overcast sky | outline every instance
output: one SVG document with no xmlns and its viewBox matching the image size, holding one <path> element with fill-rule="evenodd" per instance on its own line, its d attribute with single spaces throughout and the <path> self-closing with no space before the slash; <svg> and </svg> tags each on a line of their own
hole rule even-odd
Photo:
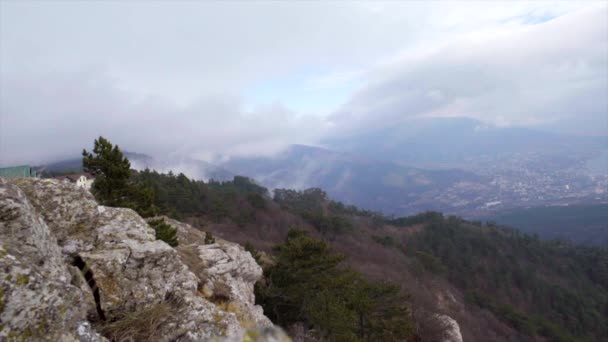
<svg viewBox="0 0 608 342">
<path fill-rule="evenodd" d="M 0 165 L 29 163 L 76 155 L 85 147 L 89 149 L 95 136 L 103 135 L 127 150 L 157 155 L 175 153 L 212 160 L 213 156 L 271 153 L 290 143 L 315 143 L 327 135 L 347 134 L 417 116 L 465 116 L 504 126 L 523 125 L 564 130 L 580 134 L 607 134 L 608 109 L 608 7 L 605 2 L 394 2 L 390 3 L 352 2 L 116 2 L 0 1 Z"/>
</svg>

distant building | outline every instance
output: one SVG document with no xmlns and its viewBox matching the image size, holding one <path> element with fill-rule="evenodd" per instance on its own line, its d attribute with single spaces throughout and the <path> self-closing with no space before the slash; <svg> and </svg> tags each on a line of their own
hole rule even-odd
<svg viewBox="0 0 608 342">
<path fill-rule="evenodd" d="M 21 166 L 9 167 L 4 168 L 0 168 L 0 177 L 7 178 L 18 178 L 37 177 L 37 172 L 29 166 L 25 165 Z"/>
<path fill-rule="evenodd" d="M 68 181 L 75 184 L 80 187 L 90 190 L 92 185 L 94 181 L 94 176 L 88 173 L 80 173 L 78 174 L 73 174 L 62 176 L 54 177 L 54 179 L 56 179 L 64 181 Z"/>
</svg>

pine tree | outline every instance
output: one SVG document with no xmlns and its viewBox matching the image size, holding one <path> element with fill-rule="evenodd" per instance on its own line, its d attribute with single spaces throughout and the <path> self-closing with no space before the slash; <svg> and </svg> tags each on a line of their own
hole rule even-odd
<svg viewBox="0 0 608 342">
<path fill-rule="evenodd" d="M 130 162 L 123 154 L 118 146 L 114 146 L 104 137 L 101 136 L 94 141 L 94 147 L 92 153 L 85 150 L 82 151 L 83 159 L 83 167 L 85 172 L 89 172 L 95 176 L 95 180 L 92 187 L 92 192 L 101 204 L 111 206 L 124 206 L 128 190 L 128 183 L 130 175 Z"/>
<path fill-rule="evenodd" d="M 369 341 L 373 340 L 394 341 L 406 340 L 411 334 L 410 314 L 408 309 L 406 296 L 401 295 L 399 287 L 388 284 L 368 282 L 357 272 L 343 266 L 344 256 L 332 252 L 329 244 L 309 236 L 306 231 L 292 229 L 288 233 L 285 243 L 276 247 L 276 263 L 265 271 L 265 285 L 256 287 L 256 297 L 264 307 L 264 311 L 278 324 L 286 326 L 299 322 L 317 334 L 320 339 L 332 341 Z"/>
<path fill-rule="evenodd" d="M 254 247 L 252 243 L 248 241 L 248 242 L 245 243 L 244 247 L 247 252 L 249 252 L 259 265 L 261 257 L 261 256 L 259 251 Z"/>
<path fill-rule="evenodd" d="M 170 225 L 165 222 L 161 219 L 153 220 L 148 223 L 155 231 L 156 239 L 164 241 L 168 244 L 173 247 L 178 246 L 177 229 Z"/>
<path fill-rule="evenodd" d="M 113 145 L 110 141 L 101 136 L 94 141 L 94 145 L 93 152 L 88 152 L 85 148 L 82 153 L 83 157 L 83 167 L 85 171 L 94 175 L 95 179 L 91 191 L 100 204 L 108 206 L 119 207 L 126 207 L 134 209 L 141 215 L 145 217 L 154 216 L 157 211 L 153 204 L 154 200 L 154 192 L 152 188 L 142 183 L 135 183 L 131 181 L 131 174 L 130 163 L 117 145 Z"/>
</svg>

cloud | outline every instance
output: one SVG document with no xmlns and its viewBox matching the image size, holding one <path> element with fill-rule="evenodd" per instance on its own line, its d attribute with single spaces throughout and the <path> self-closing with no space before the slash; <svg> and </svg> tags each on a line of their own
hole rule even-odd
<svg viewBox="0 0 608 342">
<path fill-rule="evenodd" d="M 246 109 L 239 97 L 226 94 L 211 94 L 201 97 L 187 106 L 179 105 L 169 99 L 159 96 L 138 97 L 117 87 L 111 77 L 102 77 L 98 70 L 71 74 L 62 73 L 28 78 L 7 76 L 2 78 L 0 98 L 0 110 L 3 114 L 0 121 L 0 162 L 7 164 L 26 162 L 37 162 L 78 155 L 83 148 L 90 149 L 94 138 L 101 135 L 120 145 L 123 149 L 160 156 L 188 156 L 210 161 L 223 155 L 261 155 L 273 153 L 296 141 L 314 141 L 322 131 L 322 123 L 317 117 L 302 117 L 279 105 Z"/>
<path fill-rule="evenodd" d="M 489 30 L 462 35 L 456 39 L 434 47 L 409 51 L 383 66 L 367 72 L 366 85 L 353 95 L 330 119 L 337 126 L 349 132 L 392 123 L 414 116 L 465 116 L 500 125 L 554 125 L 559 122 L 576 119 L 583 122 L 578 132 L 606 134 L 605 120 L 608 113 L 608 27 L 607 6 L 601 5 L 577 11 L 548 21 L 528 25 Z"/>
<path fill-rule="evenodd" d="M 137 94 L 160 93 L 182 104 L 195 100 L 202 93 L 210 91 L 235 91 L 306 68 L 343 73 L 358 68 L 367 68 L 401 50 L 448 40 L 464 32 L 480 32 L 499 25 L 513 26 L 525 18 L 542 18 L 560 15 L 583 5 L 574 3 L 497 3 L 488 4 L 472 2 L 445 3 L 419 2 L 386 3 L 256 2 L 90 2 L 56 1 L 50 2 L 0 2 L 1 71 L 23 72 L 76 71 L 97 66 L 119 79 L 121 86 Z"/>
<path fill-rule="evenodd" d="M 0 164 L 34 163 L 73 155 L 91 144 L 94 137 L 104 135 L 125 149 L 153 154 L 183 154 L 206 159 L 219 155 L 270 153 L 289 143 L 311 143 L 324 131 L 324 122 L 316 115 L 303 117 L 299 108 L 286 108 L 281 98 L 269 103 L 246 98 L 246 90 L 309 65 L 327 70 L 336 65 L 348 65 L 374 59 L 399 45 L 403 36 L 377 39 L 385 30 L 400 24 L 372 27 L 378 18 L 359 5 L 347 4 L 218 3 L 186 2 L 169 3 L 97 2 L 88 3 L 55 1 L 51 4 L 38 2 L 0 2 Z M 288 103 L 307 103 L 305 97 Z M 303 88 L 296 85 L 290 88 L 292 93 Z M 333 103 L 330 98 L 315 101 Z"/>
<path fill-rule="evenodd" d="M 227 155 L 269 154 L 291 143 L 314 143 L 326 135 L 337 135 L 414 115 L 466 115 L 507 125 L 572 119 L 572 112 L 591 121 L 578 126 L 583 131 L 605 114 L 606 66 L 606 7 L 594 7 L 588 3 L 416 2 L 367 3 L 351 2 L 324 3 L 234 2 L 12 2 L 0 1 L 0 164 L 31 163 L 73 155 L 91 144 L 94 137 L 103 135 L 128 150 L 152 154 L 184 155 L 208 160 Z"/>
<path fill-rule="evenodd" d="M 114 2 L 96 2 L 88 3 L 55 1 L 51 4 L 36 2 L 1 2 L 0 19 L 2 44 L 0 55 L 3 70 L 24 72 L 75 71 L 94 66 L 103 68 L 120 80 L 121 86 L 139 94 L 161 93 L 181 103 L 193 101 L 202 93 L 210 91 L 240 91 L 242 87 L 276 77 L 310 65 L 330 68 L 334 66 L 364 63 L 402 46 L 404 38 L 415 36 L 415 22 L 409 20 L 416 13 L 428 13 L 429 8 L 417 6 L 407 10 L 400 5 L 402 15 L 391 21 L 383 20 L 386 14 L 373 14 L 366 8 L 357 4 L 250 2 L 174 2 L 170 3 Z M 401 31 L 399 36 L 385 34 L 391 31 Z"/>
</svg>

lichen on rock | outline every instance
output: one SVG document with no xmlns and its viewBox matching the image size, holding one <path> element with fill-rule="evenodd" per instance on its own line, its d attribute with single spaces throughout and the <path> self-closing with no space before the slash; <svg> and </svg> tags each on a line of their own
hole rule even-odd
<svg viewBox="0 0 608 342">
<path fill-rule="evenodd" d="M 0 274 L 0 323 L 2 327 L 0 334 L 0 340 L 97 341 L 104 340 L 100 335 L 82 328 L 83 324 L 87 323 L 86 312 L 91 309 L 92 304 L 78 288 L 70 283 L 71 277 L 58 244 L 47 225 L 19 188 L 0 179 Z M 79 326 L 82 333 L 86 332 L 86 336 L 79 334 Z"/>
</svg>

